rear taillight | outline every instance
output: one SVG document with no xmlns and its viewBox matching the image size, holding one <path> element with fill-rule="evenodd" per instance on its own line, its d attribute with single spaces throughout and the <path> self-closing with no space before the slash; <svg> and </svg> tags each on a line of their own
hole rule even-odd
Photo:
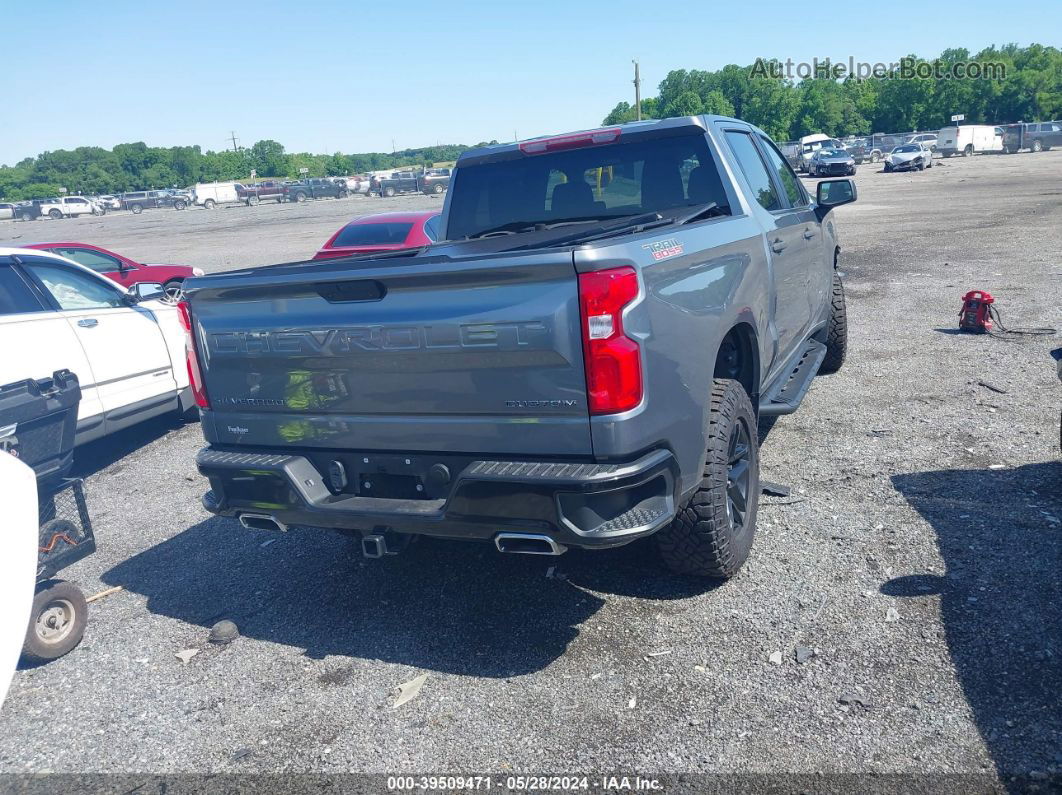
<svg viewBox="0 0 1062 795">
<path fill-rule="evenodd" d="M 190 304 L 186 301 L 180 301 L 177 307 L 180 321 L 186 336 L 186 362 L 190 385 L 198 408 L 206 409 L 210 407 L 198 360 L 197 350 Z"/>
<path fill-rule="evenodd" d="M 589 410 L 591 414 L 610 414 L 632 409 L 641 402 L 643 394 L 642 369 L 639 343 L 624 334 L 622 314 L 624 308 L 637 298 L 639 289 L 637 275 L 631 266 L 579 274 L 578 282 L 582 324 L 582 331 Z"/>
</svg>

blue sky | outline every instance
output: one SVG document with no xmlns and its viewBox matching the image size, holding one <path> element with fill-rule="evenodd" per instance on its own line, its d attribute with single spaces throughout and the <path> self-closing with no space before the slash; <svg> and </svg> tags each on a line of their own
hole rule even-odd
<svg viewBox="0 0 1062 795">
<path fill-rule="evenodd" d="M 644 96 L 651 96 L 668 70 L 751 63 L 758 55 L 809 61 L 812 57 L 887 62 L 909 53 L 930 57 L 947 47 L 979 48 L 1011 42 L 1062 45 L 1062 2 L 1035 0 L 1001 13 L 998 0 L 968 0 L 961 4 L 898 0 L 882 3 L 717 2 L 669 3 L 532 0 L 528 2 L 325 1 L 178 2 L 70 2 L 12 2 L 3 9 L 5 74 L 0 79 L 6 108 L 0 128 L 0 163 L 10 164 L 45 150 L 143 140 L 151 145 L 199 144 L 204 150 L 224 148 L 231 129 L 247 147 L 261 138 L 276 138 L 290 151 L 390 151 L 393 138 L 396 148 L 530 136 L 595 126 L 619 99 L 633 100 L 631 57 L 641 60 Z M 885 9 L 888 13 L 871 19 L 868 9 Z"/>
</svg>

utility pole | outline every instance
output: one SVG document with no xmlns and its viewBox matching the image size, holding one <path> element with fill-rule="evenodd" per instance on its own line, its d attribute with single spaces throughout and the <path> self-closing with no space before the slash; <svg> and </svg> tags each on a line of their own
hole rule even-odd
<svg viewBox="0 0 1062 795">
<path fill-rule="evenodd" d="M 230 131 L 230 134 L 234 153 L 238 153 L 237 137 L 235 135 L 234 131 Z"/>
<path fill-rule="evenodd" d="M 635 90 L 635 104 L 636 120 L 639 121 L 642 119 L 641 113 L 640 94 L 640 78 L 639 63 L 637 59 L 632 59 L 632 63 L 634 64 L 634 78 L 633 82 Z"/>
</svg>

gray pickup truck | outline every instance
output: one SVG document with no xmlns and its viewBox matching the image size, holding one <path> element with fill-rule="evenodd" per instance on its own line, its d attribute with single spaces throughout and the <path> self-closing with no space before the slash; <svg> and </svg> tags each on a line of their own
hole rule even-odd
<svg viewBox="0 0 1062 795">
<path fill-rule="evenodd" d="M 502 552 L 556 555 L 570 547 L 609 548 L 654 534 L 663 561 L 675 572 L 726 578 L 735 574 L 748 555 L 754 534 L 759 491 L 757 419 L 795 411 L 817 373 L 838 370 L 846 354 L 846 316 L 832 208 L 856 199 L 851 180 L 822 181 L 813 200 L 765 133 L 736 119 L 698 115 L 473 149 L 459 158 L 439 221 L 442 243 L 393 255 L 290 263 L 186 280 L 182 313 L 189 331 L 189 365 L 208 446 L 196 457 L 199 470 L 211 481 L 205 508 L 256 529 L 282 530 L 291 525 L 332 528 L 359 535 L 365 556 L 396 554 L 418 535 L 490 541 Z"/>
</svg>

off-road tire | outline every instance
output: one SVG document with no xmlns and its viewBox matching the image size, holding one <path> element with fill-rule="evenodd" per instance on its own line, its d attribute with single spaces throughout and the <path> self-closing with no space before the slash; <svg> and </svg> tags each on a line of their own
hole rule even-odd
<svg viewBox="0 0 1062 795">
<path fill-rule="evenodd" d="M 60 580 L 50 580 L 39 584 L 34 598 L 30 620 L 22 650 L 23 659 L 31 663 L 40 663 L 59 658 L 71 651 L 82 639 L 87 622 L 88 612 L 87 603 L 81 590 L 71 583 Z M 61 632 L 56 632 L 52 639 L 46 638 L 38 629 L 38 620 L 50 605 L 61 605 L 72 614 L 68 624 Z"/>
<path fill-rule="evenodd" d="M 847 320 L 845 295 L 843 285 L 839 275 L 834 272 L 831 293 L 831 316 L 827 327 L 826 346 L 826 354 L 818 372 L 828 374 L 836 372 L 841 368 L 846 358 L 847 344 Z"/>
<path fill-rule="evenodd" d="M 657 548 L 664 564 L 677 574 L 726 579 L 735 575 L 747 558 L 753 541 L 760 488 L 758 464 L 757 419 L 750 400 L 742 385 L 737 380 L 716 378 L 712 384 L 707 433 L 707 445 L 702 481 L 688 503 L 680 509 L 672 523 L 655 534 Z M 736 528 L 728 506 L 729 444 L 738 427 L 743 425 L 748 443 L 747 456 L 748 476 L 744 521 Z"/>
</svg>

